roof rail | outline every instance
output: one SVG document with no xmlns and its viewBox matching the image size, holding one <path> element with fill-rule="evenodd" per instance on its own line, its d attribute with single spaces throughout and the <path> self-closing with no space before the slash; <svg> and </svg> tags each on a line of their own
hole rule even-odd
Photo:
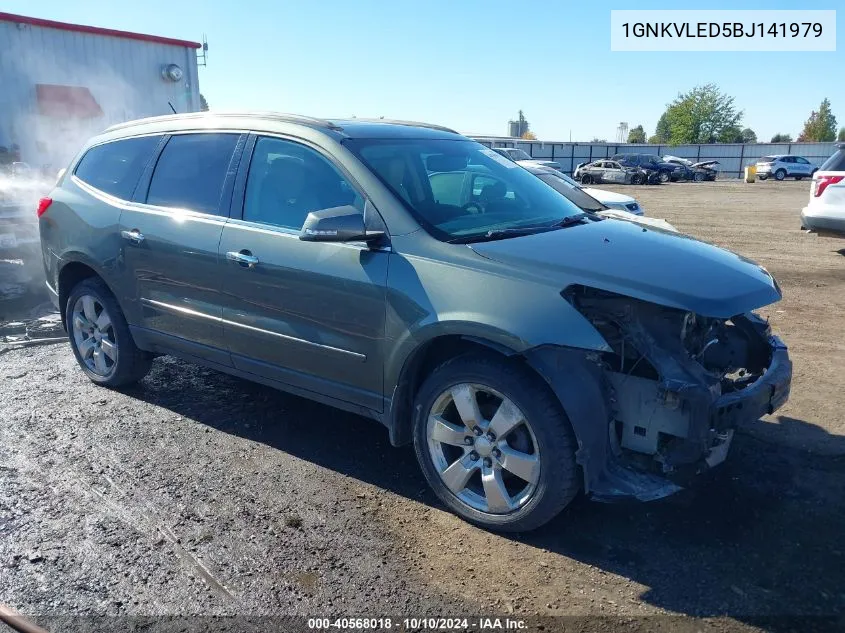
<svg viewBox="0 0 845 633">
<path fill-rule="evenodd" d="M 373 118 L 354 118 L 347 121 L 352 122 L 381 123 L 387 124 L 400 125 L 419 127 L 458 134 L 460 133 L 455 130 L 444 126 L 420 122 L 404 120 Z"/>
<path fill-rule="evenodd" d="M 104 131 L 109 132 L 149 123 L 200 119 L 208 117 L 251 117 L 301 123 L 308 125 L 334 130 L 339 130 L 343 128 L 327 120 L 293 114 L 288 114 L 269 111 L 205 111 L 198 112 L 156 116 L 129 121 L 110 126 Z"/>
</svg>

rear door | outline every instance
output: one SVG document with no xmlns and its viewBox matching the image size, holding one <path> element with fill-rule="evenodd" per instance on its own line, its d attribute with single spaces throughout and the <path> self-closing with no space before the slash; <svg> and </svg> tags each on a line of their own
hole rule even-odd
<svg viewBox="0 0 845 633">
<path fill-rule="evenodd" d="M 625 173 L 619 163 L 612 161 L 607 161 L 605 164 L 606 167 L 605 172 L 605 180 L 614 183 L 625 183 Z"/>
<path fill-rule="evenodd" d="M 131 322 L 141 339 L 226 365 L 230 364 L 223 337 L 218 248 L 231 196 L 235 172 L 245 136 L 237 132 L 204 132 L 173 135 L 167 138 L 154 164 L 149 167 L 136 192 L 136 203 L 124 209 L 120 219 L 124 284 L 135 308 Z"/>
<path fill-rule="evenodd" d="M 247 151 L 252 156 L 241 165 L 230 222 L 224 227 L 218 254 L 225 271 L 221 274 L 225 336 L 236 369 L 379 411 L 383 408 L 383 371 L 382 350 L 385 330 L 386 286 L 389 252 L 370 249 L 365 243 L 300 242 L 298 236 L 308 212 L 350 204 L 358 208 L 369 222 L 381 222 L 376 211 L 366 202 L 362 191 L 342 168 L 318 148 L 293 139 L 261 136 L 251 139 Z M 463 186 L 464 177 L 461 173 L 447 189 Z"/>
</svg>

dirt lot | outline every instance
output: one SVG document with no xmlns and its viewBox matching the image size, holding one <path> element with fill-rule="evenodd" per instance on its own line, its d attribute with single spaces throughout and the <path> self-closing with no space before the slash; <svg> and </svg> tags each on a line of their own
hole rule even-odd
<svg viewBox="0 0 845 633">
<path fill-rule="evenodd" d="M 119 393 L 97 388 L 83 378 L 65 344 L 6 351 L 0 362 L 0 600 L 44 624 L 62 622 L 56 630 L 72 630 L 87 621 L 60 621 L 62 615 L 410 615 L 611 616 L 609 620 L 545 620 L 545 630 L 678 629 L 678 621 L 632 619 L 636 616 L 669 614 L 715 618 L 695 625 L 698 630 L 807 630 L 834 625 L 812 616 L 845 616 L 845 416 L 840 409 L 845 391 L 845 346 L 841 319 L 845 309 L 845 241 L 801 234 L 796 214 L 808 197 L 808 183 L 718 183 L 618 188 L 638 197 L 650 215 L 666 218 L 684 232 L 749 256 L 768 268 L 784 288 L 784 300 L 763 312 L 790 346 L 796 368 L 792 399 L 779 414 L 742 428 L 728 462 L 710 478 L 670 499 L 647 505 L 604 505 L 578 500 L 551 524 L 533 534 L 504 537 L 478 530 L 445 513 L 427 489 L 410 448 L 391 449 L 386 432 L 375 423 L 175 360 L 159 358 L 151 375 L 137 387 Z"/>
</svg>

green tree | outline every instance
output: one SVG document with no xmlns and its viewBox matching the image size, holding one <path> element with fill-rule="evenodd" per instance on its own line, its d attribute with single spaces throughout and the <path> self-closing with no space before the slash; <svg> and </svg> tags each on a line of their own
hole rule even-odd
<svg viewBox="0 0 845 633">
<path fill-rule="evenodd" d="M 734 98 L 722 93 L 714 83 L 701 86 L 697 86 L 690 91 L 679 95 L 668 107 L 664 114 L 669 133 L 668 142 L 674 145 L 692 143 L 712 143 L 717 142 L 725 130 L 730 137 L 731 128 L 739 128 L 743 114 L 734 104 Z M 658 137 L 662 136 L 660 129 L 655 132 Z"/>
<path fill-rule="evenodd" d="M 826 97 L 822 102 L 818 111 L 812 111 L 810 117 L 806 122 L 802 131 L 798 138 L 798 142 L 830 142 L 835 140 L 836 136 L 836 117 L 832 114 L 829 100 Z"/>
<path fill-rule="evenodd" d="M 737 126 L 730 126 L 725 128 L 721 131 L 717 140 L 720 143 L 744 143 L 743 131 Z"/>
<path fill-rule="evenodd" d="M 669 143 L 671 134 L 667 113 L 663 113 L 657 123 L 654 136 L 650 137 L 649 143 L 661 144 L 662 143 Z"/>
<path fill-rule="evenodd" d="M 627 141 L 629 143 L 646 143 L 646 135 L 644 129 L 642 125 L 638 125 L 630 130 Z"/>
<path fill-rule="evenodd" d="M 750 128 L 744 128 L 741 133 L 742 137 L 742 141 L 745 143 L 758 143 L 758 138 L 755 132 Z"/>
<path fill-rule="evenodd" d="M 593 137 L 590 143 L 597 143 L 595 144 L 603 143 L 607 143 L 607 140 L 605 139 L 600 139 L 597 137 Z"/>
<path fill-rule="evenodd" d="M 838 141 L 845 141 L 845 127 L 841 127 L 838 133 L 837 140 Z"/>
<path fill-rule="evenodd" d="M 200 107 L 201 111 L 208 111 L 209 109 L 209 105 L 204 95 L 200 94 L 199 96 L 200 102 Z"/>
<path fill-rule="evenodd" d="M 794 138 L 789 134 L 785 134 L 777 133 L 772 137 L 770 142 L 775 143 L 792 143 Z"/>
</svg>

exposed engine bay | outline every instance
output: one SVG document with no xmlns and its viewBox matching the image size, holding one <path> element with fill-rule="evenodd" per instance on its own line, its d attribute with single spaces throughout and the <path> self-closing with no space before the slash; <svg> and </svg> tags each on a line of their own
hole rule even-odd
<svg viewBox="0 0 845 633">
<path fill-rule="evenodd" d="M 612 350 L 599 354 L 596 360 L 602 367 L 612 420 L 609 427 L 610 454 L 622 463 L 642 471 L 665 475 L 694 475 L 724 460 L 736 425 L 742 419 L 755 419 L 781 405 L 788 396 L 792 367 L 779 340 L 772 336 L 767 322 L 750 313 L 726 319 L 712 318 L 581 286 L 568 288 L 564 295 L 600 332 Z M 783 358 L 774 359 L 779 346 L 783 349 Z M 777 366 L 778 376 L 768 375 Z"/>
</svg>

